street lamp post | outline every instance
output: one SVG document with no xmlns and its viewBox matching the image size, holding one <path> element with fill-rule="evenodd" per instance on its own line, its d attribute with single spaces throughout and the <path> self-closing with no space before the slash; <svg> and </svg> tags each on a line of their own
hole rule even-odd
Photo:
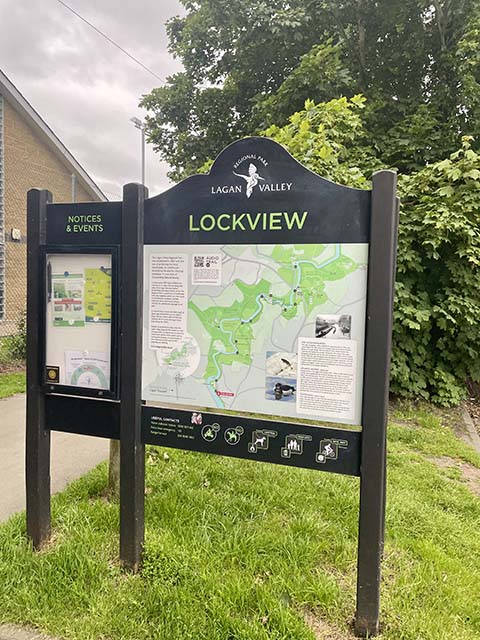
<svg viewBox="0 0 480 640">
<path fill-rule="evenodd" d="M 141 131 L 141 158 L 142 162 L 141 167 L 141 181 L 142 185 L 145 185 L 145 123 L 135 116 L 129 119 L 134 125 L 138 129 Z"/>
</svg>

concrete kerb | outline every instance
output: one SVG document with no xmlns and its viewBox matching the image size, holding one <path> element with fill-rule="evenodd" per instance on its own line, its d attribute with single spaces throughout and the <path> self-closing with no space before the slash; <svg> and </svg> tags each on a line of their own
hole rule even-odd
<svg viewBox="0 0 480 640">
<path fill-rule="evenodd" d="M 477 452 L 480 453 L 480 438 L 474 424 L 472 419 L 469 413 L 463 405 L 461 408 L 461 414 L 462 418 L 466 431 L 466 438 L 470 444 L 474 447 Z"/>
</svg>

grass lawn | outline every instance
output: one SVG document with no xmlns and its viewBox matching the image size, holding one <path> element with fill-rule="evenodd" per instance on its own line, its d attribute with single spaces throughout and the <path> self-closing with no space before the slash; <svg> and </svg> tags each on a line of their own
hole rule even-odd
<svg viewBox="0 0 480 640">
<path fill-rule="evenodd" d="M 99 467 L 53 500 L 54 540 L 42 553 L 32 554 L 25 537 L 24 517 L 18 514 L 0 528 L 0 621 L 34 625 L 49 633 L 78 640 L 156 639 L 175 640 L 341 640 L 348 637 L 355 601 L 358 479 L 324 473 L 178 451 L 149 448 L 147 458 L 146 543 L 143 574 L 127 575 L 118 566 L 118 504 L 105 500 L 106 466 Z M 393 414 L 389 430 L 388 498 L 385 557 L 383 567 L 382 614 L 384 640 L 479 640 L 480 634 L 480 456 L 460 441 L 429 409 L 414 410 L 404 406 Z"/>
<path fill-rule="evenodd" d="M 24 372 L 17 372 L 15 373 L 0 373 L 0 398 L 5 398 L 13 395 L 19 393 L 25 392 L 26 377 Z"/>
</svg>

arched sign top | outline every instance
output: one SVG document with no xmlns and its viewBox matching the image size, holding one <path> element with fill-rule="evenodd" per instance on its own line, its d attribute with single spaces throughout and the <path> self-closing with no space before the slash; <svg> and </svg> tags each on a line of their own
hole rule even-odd
<svg viewBox="0 0 480 640">
<path fill-rule="evenodd" d="M 355 189 L 336 184 L 317 175 L 295 160 L 283 146 L 267 138 L 252 137 L 237 141 L 226 147 L 215 160 L 209 173 L 191 176 L 162 194 L 147 200 L 145 204 L 145 243 L 180 244 L 184 243 L 201 244 L 223 243 L 228 232 L 230 243 L 311 241 L 328 242 L 368 242 L 371 191 Z"/>
<path fill-rule="evenodd" d="M 322 184 L 335 186 L 341 191 L 347 190 L 364 192 L 365 190 L 358 189 L 338 184 L 315 173 L 296 160 L 283 145 L 269 138 L 258 136 L 251 136 L 233 142 L 223 149 L 214 160 L 209 173 L 216 176 L 224 174 L 227 179 L 231 178 L 232 166 L 241 167 L 248 170 L 250 164 L 255 165 L 258 171 L 273 183 L 277 183 L 282 171 L 286 176 L 290 173 L 305 174 L 305 178 L 317 182 L 317 188 L 321 188 Z"/>
</svg>

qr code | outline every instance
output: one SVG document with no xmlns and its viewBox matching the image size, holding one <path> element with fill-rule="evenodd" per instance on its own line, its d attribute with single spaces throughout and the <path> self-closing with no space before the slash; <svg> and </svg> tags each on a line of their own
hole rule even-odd
<svg viewBox="0 0 480 640">
<path fill-rule="evenodd" d="M 200 268 L 205 266 L 205 257 L 203 256 L 194 256 L 194 265 L 196 268 Z"/>
</svg>

